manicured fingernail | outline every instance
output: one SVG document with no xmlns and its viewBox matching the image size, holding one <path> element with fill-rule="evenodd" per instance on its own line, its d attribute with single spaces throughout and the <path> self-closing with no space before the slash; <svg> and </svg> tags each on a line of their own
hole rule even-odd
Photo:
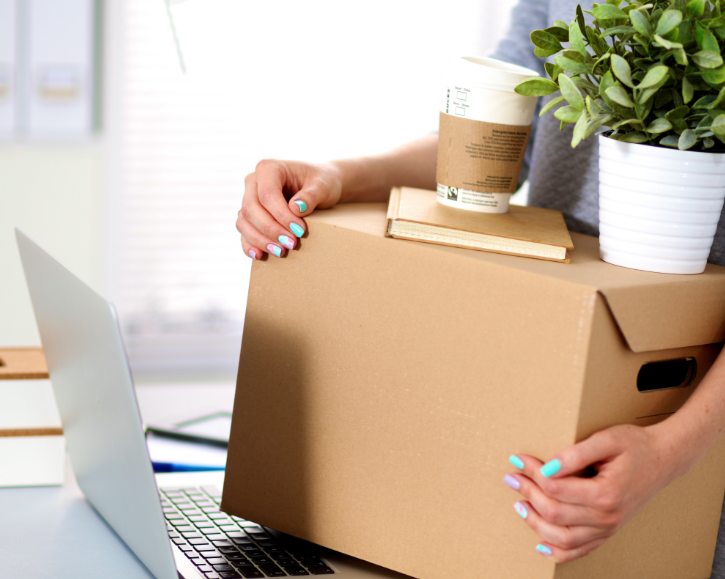
<svg viewBox="0 0 725 579">
<path fill-rule="evenodd" d="M 541 474 L 545 477 L 550 477 L 554 475 L 559 472 L 561 468 L 561 462 L 557 459 L 553 459 L 541 467 L 540 470 Z"/>
<path fill-rule="evenodd" d="M 520 489 L 520 485 L 519 481 L 513 476 L 508 474 L 503 479 L 505 484 L 506 484 L 514 490 L 518 491 Z"/>
<path fill-rule="evenodd" d="M 551 556 L 552 554 L 552 550 L 548 547 L 542 544 L 538 544 L 535 549 L 536 549 L 536 551 L 546 556 Z"/>
<path fill-rule="evenodd" d="M 514 466 L 519 469 L 524 469 L 524 465 L 525 466 L 523 462 L 520 458 L 515 455 L 511 455 L 509 458 L 509 462 Z"/>
<path fill-rule="evenodd" d="M 282 257 L 281 256 L 282 251 L 281 248 L 273 244 L 269 244 L 267 247 L 268 251 L 278 257 Z"/>
<path fill-rule="evenodd" d="M 249 252 L 249 256 L 254 260 L 258 259 L 255 251 L 250 249 Z"/>
<path fill-rule="evenodd" d="M 285 235 L 282 235 L 278 237 L 279 242 L 287 248 L 289 249 L 293 249 L 294 248 L 295 242 L 289 237 Z"/>
<path fill-rule="evenodd" d="M 528 512 L 525 506 L 521 502 L 517 502 L 514 504 L 514 508 L 519 515 L 524 519 L 526 519 L 528 515 Z"/>
<path fill-rule="evenodd" d="M 302 227 L 295 223 L 290 223 L 290 228 L 291 230 L 298 238 L 303 236 L 304 234 L 304 230 Z"/>
<path fill-rule="evenodd" d="M 307 206 L 305 202 L 301 200 L 295 200 L 294 202 L 299 208 L 300 213 L 304 213 L 307 209 Z"/>
</svg>

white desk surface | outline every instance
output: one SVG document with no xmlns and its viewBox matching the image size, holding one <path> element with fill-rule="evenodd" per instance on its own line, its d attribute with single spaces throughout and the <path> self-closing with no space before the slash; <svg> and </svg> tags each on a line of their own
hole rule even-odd
<svg viewBox="0 0 725 579">
<path fill-rule="evenodd" d="M 0 577 L 27 579 L 152 579 L 152 576 L 82 496 L 68 463 L 65 485 L 57 487 L 0 488 Z M 144 422 L 171 420 L 218 410 L 232 410 L 234 384 L 208 384 L 141 385 L 137 387 L 137 395 Z"/>
</svg>

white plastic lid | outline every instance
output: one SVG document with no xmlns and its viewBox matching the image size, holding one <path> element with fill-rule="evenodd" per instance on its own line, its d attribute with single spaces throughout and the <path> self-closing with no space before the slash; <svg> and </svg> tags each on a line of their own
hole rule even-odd
<svg viewBox="0 0 725 579">
<path fill-rule="evenodd" d="M 511 90 L 527 78 L 541 76 L 536 71 L 495 59 L 486 57 L 463 56 L 450 59 L 448 70 L 448 76 L 452 81 L 474 83 L 478 86 Z"/>
</svg>

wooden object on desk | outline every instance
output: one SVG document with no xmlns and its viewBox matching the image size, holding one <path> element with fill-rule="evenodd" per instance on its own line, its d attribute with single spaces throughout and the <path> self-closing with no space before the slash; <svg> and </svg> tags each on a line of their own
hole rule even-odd
<svg viewBox="0 0 725 579">
<path fill-rule="evenodd" d="M 0 348 L 0 454 L 3 458 L 3 467 L 0 471 L 0 486 L 23 486 L 56 485 L 63 483 L 65 466 L 65 440 L 50 381 L 47 365 L 41 348 Z"/>
</svg>

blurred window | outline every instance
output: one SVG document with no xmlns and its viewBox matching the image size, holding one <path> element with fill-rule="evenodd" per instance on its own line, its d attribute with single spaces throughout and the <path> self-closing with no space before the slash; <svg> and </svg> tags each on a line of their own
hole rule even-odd
<svg viewBox="0 0 725 579">
<path fill-rule="evenodd" d="M 187 73 L 182 73 L 164 0 L 125 0 L 122 55 L 121 136 L 118 163 L 120 200 L 114 220 L 112 246 L 116 254 L 111 290 L 120 312 L 135 374 L 234 375 L 239 353 L 251 260 L 243 255 L 234 225 L 242 197 L 244 176 L 264 157 L 290 158 L 314 161 L 379 152 L 437 129 L 441 76 L 449 56 L 488 53 L 506 29 L 512 0 L 460 0 L 456 3 L 377 0 L 356 3 L 327 0 L 248 2 L 237 0 L 193 0 L 170 4 Z"/>
</svg>

